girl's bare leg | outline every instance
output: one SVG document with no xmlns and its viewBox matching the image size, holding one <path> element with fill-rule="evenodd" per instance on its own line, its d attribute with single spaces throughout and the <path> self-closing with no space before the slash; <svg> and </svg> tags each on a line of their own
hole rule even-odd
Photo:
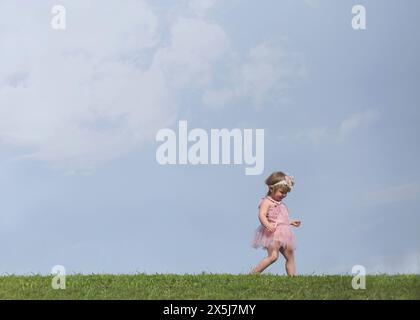
<svg viewBox="0 0 420 320">
<path fill-rule="evenodd" d="M 280 251 L 285 258 L 286 259 L 285 266 L 288 276 L 294 276 L 296 271 L 294 255 L 294 251 L 293 250 L 281 248 Z"/>
<path fill-rule="evenodd" d="M 256 273 L 260 273 L 266 269 L 266 268 L 277 260 L 279 256 L 279 249 L 275 247 L 268 247 L 267 250 L 268 256 L 261 260 L 257 265 L 250 273 L 252 274 Z"/>
</svg>

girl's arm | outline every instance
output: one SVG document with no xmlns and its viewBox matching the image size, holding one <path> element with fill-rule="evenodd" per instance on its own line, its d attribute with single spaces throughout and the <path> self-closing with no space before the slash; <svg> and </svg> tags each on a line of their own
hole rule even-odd
<svg viewBox="0 0 420 320">
<path fill-rule="evenodd" d="M 299 220 L 290 220 L 289 224 L 295 226 L 295 227 L 299 227 L 301 223 L 301 221 Z M 287 210 L 288 212 L 288 209 L 286 205 Z"/>
<path fill-rule="evenodd" d="M 261 224 L 270 231 L 274 231 L 274 226 L 268 221 L 267 217 L 267 213 L 270 206 L 270 201 L 268 200 L 262 200 L 264 201 L 260 204 L 259 215 L 259 219 Z"/>
</svg>

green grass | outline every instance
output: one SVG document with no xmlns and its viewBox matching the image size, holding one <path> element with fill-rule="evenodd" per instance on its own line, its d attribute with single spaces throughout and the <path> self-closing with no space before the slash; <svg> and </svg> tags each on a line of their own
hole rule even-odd
<svg viewBox="0 0 420 320">
<path fill-rule="evenodd" d="M 371 275 L 366 277 L 366 290 L 354 290 L 351 285 L 352 276 L 297 276 L 293 278 L 268 274 L 252 275 L 204 274 L 194 275 L 184 275 L 164 274 L 148 275 L 144 274 L 130 275 L 67 275 L 66 280 L 66 290 L 53 290 L 51 284 L 52 276 L 0 276 L 0 299 L 233 299 L 237 300 L 246 299 L 415 299 L 420 300 L 420 275 Z"/>
</svg>

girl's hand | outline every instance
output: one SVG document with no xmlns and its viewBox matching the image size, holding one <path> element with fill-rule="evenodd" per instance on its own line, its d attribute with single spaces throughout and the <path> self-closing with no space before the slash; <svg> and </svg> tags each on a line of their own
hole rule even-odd
<svg viewBox="0 0 420 320">
<path fill-rule="evenodd" d="M 289 223 L 292 225 L 296 227 L 299 227 L 301 223 L 301 221 L 299 220 L 293 220 Z"/>
<path fill-rule="evenodd" d="M 268 224 L 263 226 L 270 232 L 274 232 L 276 228 L 276 223 L 268 223 Z"/>
</svg>

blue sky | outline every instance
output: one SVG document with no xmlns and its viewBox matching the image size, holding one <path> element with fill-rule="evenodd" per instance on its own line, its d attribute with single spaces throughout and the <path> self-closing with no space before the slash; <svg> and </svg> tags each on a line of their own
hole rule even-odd
<svg viewBox="0 0 420 320">
<path fill-rule="evenodd" d="M 271 172 L 281 170 L 295 176 L 295 188 L 285 201 L 293 218 L 302 219 L 302 226 L 294 231 L 298 242 L 297 267 L 299 273 L 350 273 L 353 265 L 364 265 L 367 272 L 420 273 L 419 209 L 420 183 L 418 138 L 420 57 L 418 22 L 420 6 L 417 1 L 283 1 L 271 0 L 91 1 L 39 1 L 32 3 L 0 0 L 0 231 L 1 273 L 49 273 L 54 265 L 63 265 L 68 273 L 157 273 L 247 273 L 264 255 L 264 251 L 251 248 L 250 243 L 258 223 L 258 202 L 266 191 L 264 180 Z M 179 120 L 187 120 L 190 128 L 265 129 L 265 163 L 263 175 L 245 176 L 243 165 L 159 165 L 155 160 L 157 130 L 168 127 L 177 130 Z M 363 3 L 367 12 L 367 29 L 358 31 L 351 28 L 352 6 Z M 58 2 L 66 8 L 66 31 L 53 30 L 51 9 Z M 270 266 L 268 272 L 284 274 L 282 262 Z"/>
</svg>

